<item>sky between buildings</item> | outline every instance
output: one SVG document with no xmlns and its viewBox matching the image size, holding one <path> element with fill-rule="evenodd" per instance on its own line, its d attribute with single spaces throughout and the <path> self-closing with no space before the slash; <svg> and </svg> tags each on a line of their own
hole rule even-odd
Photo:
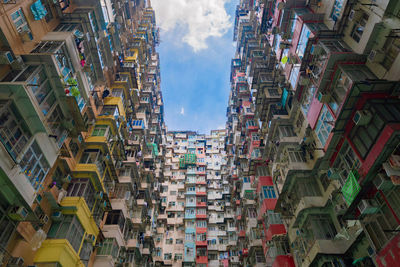
<svg viewBox="0 0 400 267">
<path fill-rule="evenodd" d="M 161 36 L 161 43 L 157 50 L 160 54 L 161 66 L 161 85 L 163 94 L 165 119 L 169 130 L 192 130 L 207 134 L 212 129 L 221 129 L 225 127 L 227 105 L 230 87 L 230 63 L 235 51 L 235 45 L 233 38 L 234 13 L 239 0 L 152 0 L 152 5 L 156 13 L 157 24 L 160 28 Z"/>
</svg>

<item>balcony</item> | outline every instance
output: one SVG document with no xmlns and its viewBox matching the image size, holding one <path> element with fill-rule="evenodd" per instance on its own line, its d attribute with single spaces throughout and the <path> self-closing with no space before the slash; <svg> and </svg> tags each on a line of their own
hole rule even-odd
<svg viewBox="0 0 400 267">
<path fill-rule="evenodd" d="M 328 41 L 320 40 L 317 44 L 313 46 L 313 55 L 312 62 L 308 65 L 312 66 L 311 73 L 311 78 L 316 86 L 318 87 L 318 90 L 324 92 L 331 82 L 331 79 L 335 70 L 334 66 L 338 62 L 344 61 L 345 62 L 365 62 L 365 57 L 352 52 L 348 48 L 344 48 L 348 46 L 341 44 L 339 40 L 337 45 L 330 45 Z"/>
<path fill-rule="evenodd" d="M 207 203 L 205 202 L 197 202 L 196 205 L 196 207 L 199 207 L 197 208 L 202 207 L 206 207 L 207 205 Z"/>
<path fill-rule="evenodd" d="M 62 266 L 84 266 L 78 255 L 70 244 L 68 240 L 64 239 L 48 239 L 42 242 L 40 249 L 36 253 L 33 261 L 36 264 L 45 264 L 49 262 L 58 263 Z"/>
<path fill-rule="evenodd" d="M 208 262 L 208 257 L 206 256 L 196 256 L 196 264 L 207 264 Z"/>
</svg>

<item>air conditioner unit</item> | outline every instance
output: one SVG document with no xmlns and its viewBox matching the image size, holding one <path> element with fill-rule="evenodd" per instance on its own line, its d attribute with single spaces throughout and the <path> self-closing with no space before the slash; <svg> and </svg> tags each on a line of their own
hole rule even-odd
<svg viewBox="0 0 400 267">
<path fill-rule="evenodd" d="M 379 50 L 371 50 L 371 51 L 368 56 L 368 61 L 372 62 L 373 63 L 377 63 L 382 62 L 385 56 L 385 53 Z"/>
<path fill-rule="evenodd" d="M 0 64 L 11 64 L 14 60 L 13 54 L 9 51 L 0 51 Z"/>
<path fill-rule="evenodd" d="M 319 92 L 318 95 L 318 101 L 322 103 L 326 103 L 329 102 L 330 98 L 330 94 L 321 92 Z"/>
<path fill-rule="evenodd" d="M 24 264 L 24 259 L 21 257 L 12 257 L 9 261 L 7 265 L 9 267 L 16 267 L 23 266 Z"/>
<path fill-rule="evenodd" d="M 103 199 L 104 194 L 103 191 L 100 191 L 96 193 L 96 199 L 100 200 Z"/>
<path fill-rule="evenodd" d="M 17 206 L 17 207 L 12 208 L 8 214 L 8 215 L 11 219 L 16 221 L 20 221 L 24 220 L 27 216 L 28 214 L 28 210 L 21 206 Z"/>
<path fill-rule="evenodd" d="M 358 209 L 362 215 L 367 214 L 373 214 L 379 211 L 379 207 L 377 207 L 373 201 L 369 199 L 362 199 L 358 205 Z"/>
<path fill-rule="evenodd" d="M 347 208 L 348 207 L 344 204 L 339 204 L 335 206 L 335 210 L 336 214 L 340 214 L 346 210 Z"/>
<path fill-rule="evenodd" d="M 393 183 L 385 173 L 378 173 L 376 177 L 373 179 L 373 183 L 378 190 L 388 190 L 394 187 Z"/>
<path fill-rule="evenodd" d="M 354 18 L 356 12 L 353 8 L 349 13 L 348 18 L 349 21 L 352 21 Z"/>
<path fill-rule="evenodd" d="M 11 68 L 14 70 L 21 70 L 25 68 L 25 63 L 24 63 L 22 58 L 19 56 L 17 56 L 15 60 L 11 63 Z"/>
<path fill-rule="evenodd" d="M 53 221 L 61 221 L 63 217 L 63 215 L 60 211 L 56 211 L 52 213 L 51 218 Z"/>
<path fill-rule="evenodd" d="M 329 168 L 327 171 L 327 175 L 329 179 L 331 179 L 335 180 L 340 178 L 339 171 L 337 169 L 333 168 Z"/>
<path fill-rule="evenodd" d="M 88 242 L 94 242 L 96 238 L 95 235 L 91 234 L 87 234 L 85 237 L 85 241 Z"/>
<path fill-rule="evenodd" d="M 66 177 L 62 179 L 62 182 L 65 183 L 70 183 L 72 179 L 71 175 L 67 175 Z"/>
<path fill-rule="evenodd" d="M 357 110 L 353 118 L 353 122 L 358 126 L 361 126 L 366 125 L 370 122 L 372 118 L 372 114 L 370 111 L 366 110 Z"/>
<path fill-rule="evenodd" d="M 39 220 L 44 224 L 45 224 L 49 221 L 49 217 L 45 214 L 43 214 L 39 216 Z"/>
</svg>

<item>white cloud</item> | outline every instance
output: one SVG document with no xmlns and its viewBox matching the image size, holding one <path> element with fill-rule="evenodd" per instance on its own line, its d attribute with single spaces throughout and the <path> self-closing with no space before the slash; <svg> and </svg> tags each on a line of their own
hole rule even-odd
<svg viewBox="0 0 400 267">
<path fill-rule="evenodd" d="M 224 35 L 231 26 L 230 17 L 225 11 L 224 4 L 232 0 L 152 0 L 152 5 L 155 10 L 157 18 L 157 23 L 163 31 L 170 31 L 178 27 L 187 29 L 181 40 L 191 46 L 195 52 L 207 48 L 206 40 L 210 37 L 220 37 Z"/>
<path fill-rule="evenodd" d="M 185 114 L 184 107 L 182 107 L 180 113 L 182 115 L 184 115 Z"/>
</svg>

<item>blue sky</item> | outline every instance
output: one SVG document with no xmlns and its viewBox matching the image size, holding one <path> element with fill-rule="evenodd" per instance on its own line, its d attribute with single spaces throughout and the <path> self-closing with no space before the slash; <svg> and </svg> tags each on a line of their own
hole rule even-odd
<svg viewBox="0 0 400 267">
<path fill-rule="evenodd" d="M 230 63 L 235 51 L 232 38 L 234 14 L 238 0 L 152 0 L 152 4 L 156 12 L 157 22 L 161 31 L 161 43 L 157 50 L 160 54 L 161 68 L 161 86 L 165 105 L 164 110 L 168 130 L 194 130 L 203 133 L 207 133 L 212 129 L 224 128 L 226 119 L 226 110 L 230 87 L 229 79 L 230 71 Z"/>
</svg>

